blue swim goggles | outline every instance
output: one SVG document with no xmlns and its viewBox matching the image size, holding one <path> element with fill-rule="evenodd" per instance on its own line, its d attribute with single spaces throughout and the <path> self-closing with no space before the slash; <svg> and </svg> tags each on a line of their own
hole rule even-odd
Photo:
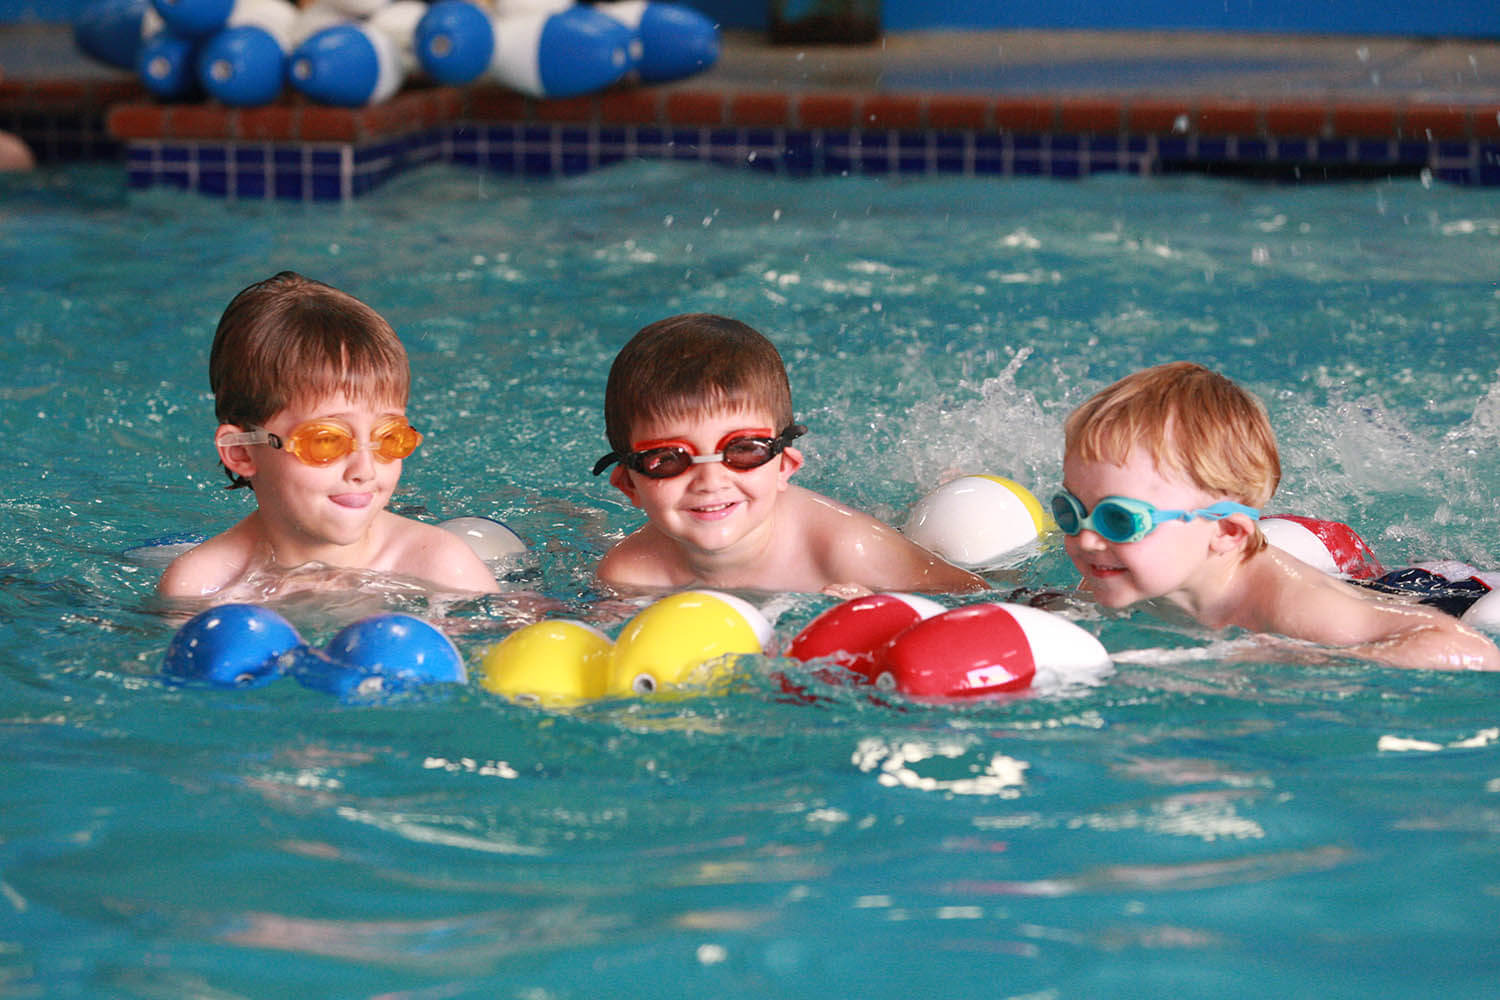
<svg viewBox="0 0 1500 1000">
<path fill-rule="evenodd" d="M 1258 520 L 1259 510 L 1235 502 L 1222 501 L 1205 508 L 1193 510 L 1161 510 L 1144 501 L 1114 495 L 1100 500 L 1091 513 L 1086 512 L 1081 502 L 1067 490 L 1062 490 L 1051 499 L 1051 511 L 1058 526 L 1066 535 L 1075 536 L 1085 529 L 1093 531 L 1109 542 L 1121 544 L 1142 540 L 1161 524 L 1172 521 L 1190 521 L 1196 518 L 1218 520 L 1240 512 Z"/>
</svg>

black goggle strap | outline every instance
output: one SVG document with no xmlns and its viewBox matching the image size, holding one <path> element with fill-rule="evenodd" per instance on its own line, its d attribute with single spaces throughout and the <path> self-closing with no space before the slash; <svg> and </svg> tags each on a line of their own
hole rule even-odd
<svg viewBox="0 0 1500 1000">
<path fill-rule="evenodd" d="M 768 459 L 778 454 L 795 439 L 807 433 L 806 426 L 794 422 L 786 427 L 772 442 L 772 449 Z M 606 470 L 609 466 L 617 462 L 633 468 L 631 460 L 635 453 L 622 454 L 615 451 L 611 451 L 599 459 L 592 468 L 592 475 L 597 476 Z"/>
</svg>

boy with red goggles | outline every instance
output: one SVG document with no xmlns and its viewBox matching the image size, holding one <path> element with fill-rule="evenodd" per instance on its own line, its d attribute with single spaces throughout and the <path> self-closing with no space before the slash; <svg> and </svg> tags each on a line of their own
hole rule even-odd
<svg viewBox="0 0 1500 1000">
<path fill-rule="evenodd" d="M 709 314 L 688 314 L 661 320 L 642 329 L 622 349 L 610 369 L 605 396 L 606 428 L 612 450 L 593 467 L 596 476 L 611 468 L 609 481 L 646 515 L 647 523 L 609 550 L 596 569 L 599 580 L 621 591 L 655 591 L 693 586 L 774 591 L 824 592 L 847 597 L 879 590 L 958 592 L 985 589 L 982 579 L 940 559 L 874 518 L 789 482 L 805 459 L 793 443 L 807 429 L 793 420 L 789 383 L 781 357 L 769 340 L 742 322 Z"/>
<path fill-rule="evenodd" d="M 243 592 L 248 578 L 314 564 L 337 569 L 369 570 L 416 579 L 450 592 L 491 592 L 498 589 L 493 573 L 462 539 L 436 526 L 399 516 L 385 509 L 401 475 L 402 463 L 423 440 L 405 418 L 410 376 L 406 352 L 389 324 L 367 305 L 334 288 L 288 271 L 241 290 L 221 316 L 210 354 L 210 380 L 219 425 L 214 440 L 231 488 L 251 487 L 257 509 L 227 530 L 179 556 L 164 572 L 157 589 L 163 596 L 223 600 L 261 596 Z"/>
</svg>

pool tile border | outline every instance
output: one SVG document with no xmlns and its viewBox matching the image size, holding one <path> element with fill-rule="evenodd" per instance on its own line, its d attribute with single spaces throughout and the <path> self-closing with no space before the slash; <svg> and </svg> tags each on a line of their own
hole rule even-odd
<svg viewBox="0 0 1500 1000">
<path fill-rule="evenodd" d="M 380 105 L 358 109 L 329 108 L 292 99 L 260 109 L 232 109 L 210 104 L 159 104 L 144 98 L 134 80 L 102 83 L 0 84 L 0 125 L 23 134 L 44 159 L 123 157 L 131 188 L 169 186 L 226 197 L 344 200 L 360 196 L 407 169 L 429 163 L 457 163 L 534 177 L 564 176 L 633 158 L 696 160 L 798 176 L 822 173 L 1082 177 L 1111 172 L 1153 174 L 1195 171 L 1253 176 L 1374 177 L 1385 173 L 1422 174 L 1454 184 L 1500 186 L 1500 108 L 1477 104 L 1184 98 L 1170 95 L 1070 95 L 850 93 L 833 91 L 719 90 L 686 86 L 619 89 L 567 100 L 533 100 L 494 86 L 413 88 Z"/>
</svg>

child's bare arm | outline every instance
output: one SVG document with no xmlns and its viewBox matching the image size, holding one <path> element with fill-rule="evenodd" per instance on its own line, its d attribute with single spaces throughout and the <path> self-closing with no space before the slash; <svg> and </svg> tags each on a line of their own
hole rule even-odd
<svg viewBox="0 0 1500 1000">
<path fill-rule="evenodd" d="M 1500 670 L 1500 651 L 1488 637 L 1448 615 L 1426 606 L 1369 593 L 1331 578 L 1313 579 L 1292 587 L 1278 599 L 1271 631 L 1339 648 L 1343 652 L 1400 667 L 1457 670 Z"/>
</svg>

